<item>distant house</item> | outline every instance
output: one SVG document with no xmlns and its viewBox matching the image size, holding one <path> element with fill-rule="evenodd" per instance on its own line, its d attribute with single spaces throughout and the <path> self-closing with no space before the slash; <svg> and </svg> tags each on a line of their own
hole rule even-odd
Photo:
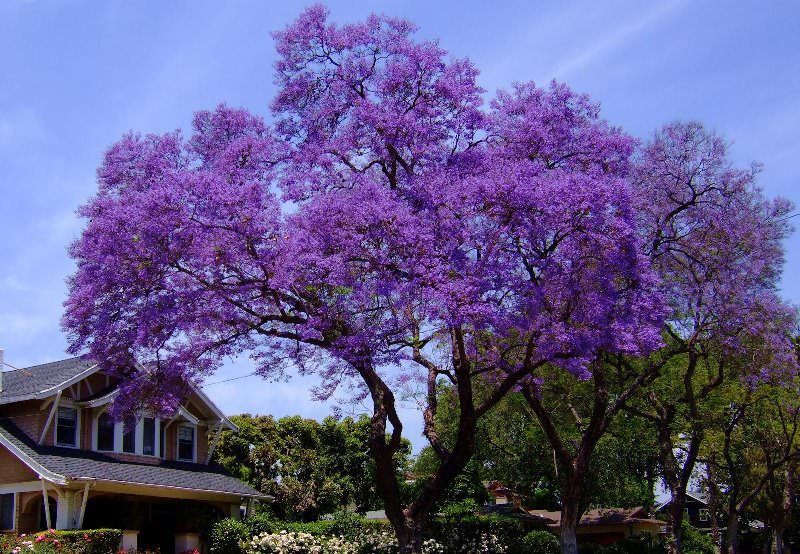
<svg viewBox="0 0 800 554">
<path fill-rule="evenodd" d="M 704 496 L 694 493 L 686 492 L 686 502 L 684 512 L 690 524 L 694 527 L 707 532 L 711 532 L 711 514 L 708 501 Z M 671 499 L 656 507 L 656 513 L 668 514 L 668 508 L 671 504 Z M 720 518 L 719 523 L 724 523 Z"/>
<path fill-rule="evenodd" d="M 199 545 L 199 521 L 240 514 L 240 506 L 253 499 L 266 499 L 264 495 L 209 463 L 222 430 L 236 428 L 200 389 L 193 387 L 187 401 L 168 419 L 144 412 L 131 429 L 112 419 L 107 411 L 118 392 L 118 379 L 102 370 L 100 364 L 81 358 L 73 358 L 3 373 L 0 391 L 0 530 L 31 532 L 48 528 L 73 529 L 109 527 L 126 529 L 125 547 L 159 549 L 163 553 L 187 551 Z"/>
<path fill-rule="evenodd" d="M 664 522 L 650 517 L 643 507 L 633 508 L 600 508 L 588 511 L 581 517 L 577 529 L 578 542 L 606 545 L 615 543 L 627 538 L 636 537 L 644 535 L 654 537 L 664 532 Z M 557 511 L 537 510 L 529 510 L 530 514 L 539 517 L 553 521 L 547 527 L 556 534 L 560 531 L 561 512 Z"/>
</svg>

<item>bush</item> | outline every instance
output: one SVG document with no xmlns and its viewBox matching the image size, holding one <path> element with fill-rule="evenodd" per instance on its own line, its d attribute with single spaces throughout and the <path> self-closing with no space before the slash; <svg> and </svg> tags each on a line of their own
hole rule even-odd
<svg viewBox="0 0 800 554">
<path fill-rule="evenodd" d="M 63 531 L 50 530 L 36 534 L 4 537 L 0 544 L 3 552 L 12 552 L 19 547 L 24 552 L 36 554 L 49 554 L 53 552 L 68 552 L 72 554 L 108 554 L 117 551 L 122 534 L 121 530 L 105 529 L 85 530 Z"/>
<path fill-rule="evenodd" d="M 520 554 L 560 554 L 561 551 L 559 539 L 552 533 L 548 531 L 540 530 L 530 532 L 524 536 L 516 550 Z"/>
<path fill-rule="evenodd" d="M 524 529 L 520 521 L 514 518 L 499 516 L 473 516 L 464 516 L 457 520 L 450 520 L 434 519 L 429 524 L 426 535 L 444 546 L 446 552 L 498 552 L 515 551 L 520 540 L 524 533 Z"/>
<path fill-rule="evenodd" d="M 250 539 L 251 534 L 246 524 L 237 518 L 227 518 L 218 522 L 213 526 L 210 538 L 210 549 L 212 554 L 244 554 L 242 544 Z"/>
<path fill-rule="evenodd" d="M 684 518 L 682 525 L 682 550 L 684 554 L 714 554 L 715 550 L 711 538 L 694 527 Z"/>
<path fill-rule="evenodd" d="M 245 524 L 248 529 L 251 536 L 259 535 L 265 533 L 273 533 L 281 524 L 281 522 L 275 520 L 271 513 L 263 512 L 251 515 L 245 520 Z"/>
<path fill-rule="evenodd" d="M 349 540 L 353 540 L 365 531 L 364 519 L 358 514 L 353 512 L 342 510 L 335 513 L 333 517 L 332 524 L 330 528 L 330 534 L 343 537 Z"/>
</svg>

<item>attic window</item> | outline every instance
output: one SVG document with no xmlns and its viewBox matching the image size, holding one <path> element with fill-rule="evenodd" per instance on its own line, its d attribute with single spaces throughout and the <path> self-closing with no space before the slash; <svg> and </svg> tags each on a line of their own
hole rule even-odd
<svg viewBox="0 0 800 554">
<path fill-rule="evenodd" d="M 156 427 L 156 422 L 154 418 L 147 417 L 143 419 L 143 454 L 148 455 L 155 455 Z"/>
<path fill-rule="evenodd" d="M 61 406 L 58 409 L 58 413 L 56 433 L 56 443 L 58 446 L 77 447 L 77 438 L 78 418 L 77 409 L 71 407 Z"/>
<path fill-rule="evenodd" d="M 178 460 L 187 461 L 194 461 L 195 433 L 194 427 L 187 425 L 182 425 L 178 427 L 178 449 L 177 456 Z"/>
<path fill-rule="evenodd" d="M 115 451 L 115 423 L 109 414 L 103 412 L 98 419 L 97 444 L 98 450 L 105 451 Z"/>
</svg>

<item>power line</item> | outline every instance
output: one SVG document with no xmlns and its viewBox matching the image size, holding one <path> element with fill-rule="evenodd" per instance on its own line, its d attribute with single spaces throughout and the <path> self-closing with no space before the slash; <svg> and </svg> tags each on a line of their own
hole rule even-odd
<svg viewBox="0 0 800 554">
<path fill-rule="evenodd" d="M 226 379 L 207 383 L 203 385 L 205 387 L 224 383 L 238 380 L 257 375 L 257 372 L 254 372 Z"/>
</svg>

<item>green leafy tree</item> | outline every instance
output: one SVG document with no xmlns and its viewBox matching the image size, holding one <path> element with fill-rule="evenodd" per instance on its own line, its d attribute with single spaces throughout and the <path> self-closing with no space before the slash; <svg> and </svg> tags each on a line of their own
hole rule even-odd
<svg viewBox="0 0 800 554">
<path fill-rule="evenodd" d="M 375 467 L 369 452 L 369 421 L 368 417 L 336 419 L 328 417 L 321 422 L 296 416 L 277 419 L 270 416 L 253 416 L 246 414 L 230 418 L 240 430 L 224 432 L 215 453 L 215 460 L 237 476 L 267 494 L 275 497 L 270 509 L 276 517 L 289 521 L 310 521 L 347 506 L 353 506 L 360 512 L 380 507 L 376 490 Z M 398 473 L 406 470 L 411 449 L 407 440 L 396 458 L 396 469 Z"/>
</svg>

